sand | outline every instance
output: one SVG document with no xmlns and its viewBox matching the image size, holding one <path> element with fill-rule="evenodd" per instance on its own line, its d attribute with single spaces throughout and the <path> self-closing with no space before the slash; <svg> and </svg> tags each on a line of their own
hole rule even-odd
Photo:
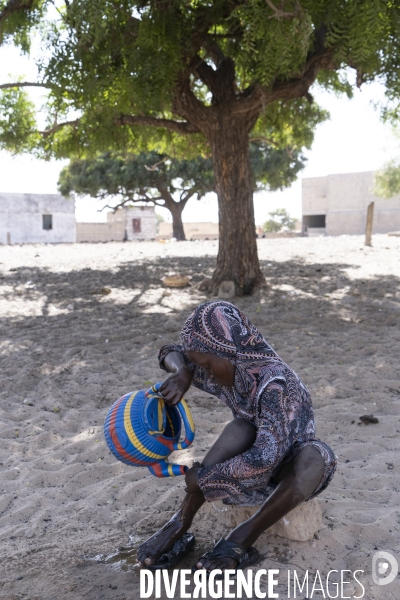
<svg viewBox="0 0 400 600">
<path fill-rule="evenodd" d="M 213 270 L 218 243 L 208 241 L 161 244 L 157 242 L 63 245 L 0 246 L 1 387 L 0 392 L 0 537 L 1 541 L 0 598 L 8 600 L 138 599 L 138 570 L 134 566 L 134 548 L 169 517 L 183 496 L 183 478 L 157 480 L 145 469 L 127 467 L 109 454 L 101 428 L 109 406 L 121 395 L 163 379 L 156 357 L 160 345 L 178 339 L 180 328 L 191 308 L 208 298 L 195 285 Z M 360 236 L 259 240 L 259 252 L 268 286 L 253 296 L 235 299 L 236 304 L 252 319 L 275 349 L 297 371 L 312 392 L 318 436 L 331 445 L 338 457 L 338 471 L 329 488 L 319 498 L 324 523 L 318 539 L 307 542 L 292 542 L 264 533 L 256 544 L 264 558 L 258 567 L 328 572 L 332 569 L 364 569 L 365 598 L 400 598 L 400 579 L 387 586 L 376 586 L 371 580 L 371 560 L 376 549 L 389 551 L 400 560 L 399 526 L 400 446 L 400 238 L 375 235 L 372 247 L 366 249 Z M 191 389 L 187 396 L 198 429 L 194 445 L 173 459 L 188 463 L 202 457 L 231 415 L 219 400 Z M 199 545 L 183 566 L 189 567 L 200 553 L 227 531 L 208 504 L 193 526 Z M 166 291 L 159 279 L 173 270 L 193 276 L 191 288 Z M 368 414 L 378 417 L 379 423 L 364 425 L 358 417 Z"/>
</svg>

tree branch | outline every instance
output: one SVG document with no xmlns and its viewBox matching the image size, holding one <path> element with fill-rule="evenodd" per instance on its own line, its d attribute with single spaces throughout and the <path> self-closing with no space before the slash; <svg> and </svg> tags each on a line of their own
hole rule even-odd
<svg viewBox="0 0 400 600">
<path fill-rule="evenodd" d="M 225 55 L 217 42 L 210 35 L 206 35 L 203 45 L 207 52 L 208 52 L 217 68 L 220 66 L 221 62 L 225 59 Z"/>
<path fill-rule="evenodd" d="M 101 212 L 107 208 L 111 209 L 114 213 L 119 209 L 117 208 L 123 207 L 126 203 L 130 202 L 135 203 L 140 202 L 151 203 L 158 206 L 165 207 L 165 204 L 161 204 L 161 203 L 156 201 L 160 199 L 163 200 L 162 198 L 151 198 L 146 195 L 143 197 L 135 198 L 129 197 L 123 200 L 115 206 L 111 206 L 108 204 L 104 205 L 100 210 L 99 208 L 97 212 Z"/>
<path fill-rule="evenodd" d="M 233 114 L 239 114 L 244 113 L 250 116 L 253 111 L 257 115 L 266 105 L 278 100 L 289 100 L 297 98 L 305 97 L 312 102 L 312 98 L 308 90 L 315 81 L 319 71 L 322 69 L 330 69 L 335 68 L 334 52 L 333 48 L 324 48 L 309 56 L 304 68 L 302 74 L 285 81 L 276 80 L 270 88 L 257 86 L 250 90 L 244 91 L 233 108 Z"/>
<path fill-rule="evenodd" d="M 50 128 L 43 131 L 39 131 L 39 133 L 43 136 L 44 140 L 52 134 L 66 126 L 72 126 L 74 127 L 78 125 L 80 121 L 80 119 L 75 119 L 77 120 L 63 122 L 57 124 L 57 123 Z"/>
<path fill-rule="evenodd" d="M 158 171 L 158 166 L 162 164 L 167 161 L 169 157 L 167 155 L 166 157 L 151 166 L 144 165 L 145 169 L 149 171 Z"/>
<path fill-rule="evenodd" d="M 265 0 L 267 4 L 272 10 L 274 14 L 269 16 L 268 19 L 275 18 L 282 18 L 290 20 L 299 16 L 301 12 L 301 7 L 298 0 L 296 0 L 295 5 L 295 10 L 292 12 L 286 12 L 283 10 L 285 2 L 282 0 L 281 4 L 281 8 L 277 8 L 272 2 L 271 0 Z"/>
<path fill-rule="evenodd" d="M 215 87 L 217 83 L 217 76 L 216 71 L 203 60 L 200 56 L 196 55 L 193 59 L 191 67 L 192 67 L 192 72 L 210 89 L 211 93 Z"/>
<path fill-rule="evenodd" d="M 197 187 L 196 185 L 186 191 L 186 194 L 182 193 L 180 196 L 180 200 L 179 204 L 185 206 L 189 199 L 197 192 L 198 192 Z"/>
<path fill-rule="evenodd" d="M 114 214 L 118 209 L 118 208 L 125 205 L 131 199 L 125 199 L 120 203 L 115 206 L 105 205 L 100 209 L 97 210 L 97 212 L 101 212 L 107 208 L 110 208 L 113 212 Z"/>
<path fill-rule="evenodd" d="M 200 133 L 199 129 L 189 122 L 185 121 L 177 121 L 169 119 L 146 116 L 122 115 L 114 120 L 116 125 L 145 125 L 166 128 L 179 133 L 189 134 L 192 133 Z"/>
<path fill-rule="evenodd" d="M 271 102 L 276 99 L 289 99 L 306 96 L 308 100 L 310 96 L 308 90 L 315 81 L 319 71 L 322 69 L 334 68 L 333 48 L 328 48 L 311 55 L 306 64 L 302 75 L 298 78 L 294 78 L 285 82 L 276 81 L 273 86 L 269 94 L 269 101 Z"/>
<path fill-rule="evenodd" d="M 215 105 L 222 101 L 226 101 L 227 92 L 232 100 L 235 96 L 235 66 L 233 60 L 229 57 L 224 57 L 222 53 L 217 61 L 217 69 L 215 70 L 211 67 L 200 57 L 196 55 L 191 64 L 191 71 L 208 87 L 212 94 L 212 104 Z"/>
<path fill-rule="evenodd" d="M 49 88 L 47 89 L 54 87 L 49 84 L 33 82 L 16 82 L 12 83 L 0 84 L 0 89 L 16 88 L 25 87 L 40 87 Z"/>
<path fill-rule="evenodd" d="M 249 139 L 249 142 L 262 141 L 263 141 L 266 143 L 275 147 L 279 147 L 279 145 L 277 143 L 270 139 L 263 136 L 258 136 L 260 137 L 254 137 Z"/>
<path fill-rule="evenodd" d="M 175 204 L 176 204 L 166 185 L 163 181 L 159 180 L 155 180 L 155 186 L 159 192 L 160 194 L 160 199 L 164 199 L 165 205 L 169 208 Z"/>
<path fill-rule="evenodd" d="M 20 10 L 23 9 L 27 11 L 31 10 L 34 4 L 35 4 L 35 0 L 9 0 L 9 2 L 5 5 L 3 9 L 0 13 L 0 24 L 4 20 L 11 14 Z"/>
<path fill-rule="evenodd" d="M 198 133 L 201 131 L 189 122 L 180 121 L 176 121 L 168 119 L 152 117 L 127 115 L 122 115 L 114 120 L 115 124 L 120 125 L 145 125 L 162 127 L 181 133 L 189 134 L 192 133 Z M 55 125 L 43 131 L 39 132 L 45 139 L 60 129 L 66 126 L 78 126 L 80 119 L 53 124 Z M 145 167 L 149 170 L 158 170 L 153 167 Z M 157 164 L 157 165 L 164 161 L 164 160 Z"/>
</svg>

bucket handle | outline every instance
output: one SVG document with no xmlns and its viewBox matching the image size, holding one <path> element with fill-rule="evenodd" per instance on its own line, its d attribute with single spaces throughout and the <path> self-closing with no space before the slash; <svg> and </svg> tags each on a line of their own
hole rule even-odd
<svg viewBox="0 0 400 600">
<path fill-rule="evenodd" d="M 184 401 L 183 397 L 176 407 L 181 415 L 185 428 L 185 437 L 183 441 L 174 443 L 172 447 L 173 450 L 180 450 L 188 448 L 192 443 L 194 439 L 195 435 L 195 429 L 192 415 L 190 410 L 185 400 Z M 161 392 L 159 392 L 162 382 L 159 382 L 153 386 L 150 390 L 148 390 L 147 394 L 154 393 L 159 398 L 163 399 Z"/>
</svg>

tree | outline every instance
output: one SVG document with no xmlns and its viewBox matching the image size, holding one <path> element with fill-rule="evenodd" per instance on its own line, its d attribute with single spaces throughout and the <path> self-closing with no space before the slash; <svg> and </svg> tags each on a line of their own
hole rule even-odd
<svg viewBox="0 0 400 600">
<path fill-rule="evenodd" d="M 375 174 L 375 193 L 379 196 L 388 199 L 400 193 L 400 160 L 393 160 L 388 163 L 384 169 Z"/>
<path fill-rule="evenodd" d="M 279 232 L 284 226 L 290 230 L 294 230 L 295 226 L 296 219 L 292 218 L 287 210 L 283 208 L 280 208 L 268 214 L 272 217 L 264 223 L 263 228 L 264 231 L 269 233 L 272 232 Z"/>
<path fill-rule="evenodd" d="M 27 47 L 31 30 L 43 37 L 38 82 L 14 82 L 18 108 L 7 120 L 7 131 L 17 127 L 19 117 L 25 117 L 24 140 L 18 147 L 33 148 L 41 155 L 84 157 L 95 152 L 120 149 L 137 151 L 154 149 L 187 158 L 210 149 L 219 204 L 220 238 L 216 269 L 213 276 L 214 290 L 222 280 L 233 280 L 239 293 L 248 293 L 264 279 L 259 265 L 254 229 L 253 193 L 249 152 L 249 139 L 268 139 L 282 148 L 291 136 L 306 129 L 312 139 L 312 124 L 322 119 L 309 91 L 315 82 L 333 91 L 351 93 L 344 67 L 356 70 L 358 86 L 379 76 L 386 84 L 393 103 L 399 97 L 400 75 L 400 12 L 397 0 L 279 0 L 225 0 L 189 2 L 185 0 L 123 0 L 117 3 L 110 0 L 70 0 L 58 9 L 60 18 L 52 22 L 42 20 L 50 0 L 0 0 L 0 29 L 4 38 Z M 27 83 L 42 85 L 48 89 L 48 124 L 38 140 L 36 128 L 28 126 L 26 110 L 19 100 Z M 13 148 L 13 137 L 6 147 Z"/>
<path fill-rule="evenodd" d="M 214 188 L 212 166 L 210 159 L 196 158 L 190 161 L 173 159 L 155 152 L 142 153 L 137 156 L 107 153 L 91 159 L 77 160 L 73 161 L 61 171 L 59 181 L 59 191 L 67 197 L 72 191 L 80 195 L 88 195 L 106 201 L 112 196 L 118 196 L 119 203 L 112 207 L 106 203 L 105 207 L 115 208 L 135 202 L 142 202 L 165 207 L 172 213 L 173 235 L 177 240 L 185 240 L 182 218 L 182 213 L 189 199 L 196 195 L 198 200 Z M 174 199 L 175 194 L 179 194 L 179 199 Z"/>
<path fill-rule="evenodd" d="M 189 199 L 196 195 L 199 201 L 206 193 L 215 191 L 214 178 L 211 159 L 199 157 L 189 160 L 180 160 L 154 152 L 142 153 L 138 155 L 115 153 L 109 152 L 90 159 L 75 159 L 61 171 L 59 181 L 59 191 L 67 197 L 73 192 L 82 196 L 87 195 L 108 202 L 110 196 L 118 197 L 118 203 L 113 206 L 106 204 L 102 207 L 115 208 L 135 202 L 143 202 L 165 207 L 171 212 L 174 237 L 178 240 L 185 240 L 182 218 L 182 213 Z M 305 158 L 299 151 L 290 149 L 278 150 L 267 146 L 257 145 L 253 141 L 250 145 L 250 159 L 252 170 L 253 189 L 280 189 L 294 181 L 300 169 L 304 167 Z"/>
</svg>

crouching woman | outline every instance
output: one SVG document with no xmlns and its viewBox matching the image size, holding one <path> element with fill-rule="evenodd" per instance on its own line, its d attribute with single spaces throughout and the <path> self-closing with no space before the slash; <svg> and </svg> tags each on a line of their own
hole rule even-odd
<svg viewBox="0 0 400 600">
<path fill-rule="evenodd" d="M 155 568 L 161 556 L 165 557 L 174 546 L 182 549 L 194 516 L 205 501 L 221 500 L 228 505 L 260 506 L 254 515 L 236 527 L 211 550 L 198 559 L 195 568 L 212 569 L 241 569 L 257 562 L 259 555 L 253 545 L 261 534 L 300 503 L 314 497 L 324 490 L 332 479 L 336 466 L 335 456 L 329 446 L 315 438 L 315 425 L 309 392 L 298 376 L 276 353 L 246 316 L 233 304 L 223 301 L 205 302 L 197 307 L 184 324 L 181 334 L 181 345 L 165 345 L 159 352 L 160 366 L 170 374 L 162 384 L 161 391 L 167 404 L 177 405 L 191 385 L 221 399 L 231 410 L 234 418 L 226 426 L 201 463 L 196 463 L 185 473 L 186 495 L 179 509 L 169 522 L 138 548 L 138 561 L 144 567 Z"/>
</svg>

